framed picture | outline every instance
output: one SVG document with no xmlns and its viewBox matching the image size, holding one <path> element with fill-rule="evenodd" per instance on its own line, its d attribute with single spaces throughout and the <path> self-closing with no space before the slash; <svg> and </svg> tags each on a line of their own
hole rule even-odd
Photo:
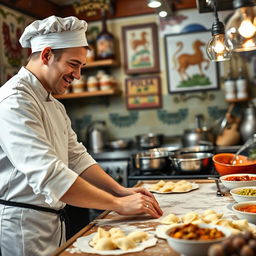
<svg viewBox="0 0 256 256">
<path fill-rule="evenodd" d="M 155 108 L 159 108 L 162 106 L 161 89 L 160 77 L 158 76 L 148 76 L 146 77 L 126 78 L 125 82 L 126 90 L 125 88 L 126 97 L 126 101 L 127 109 L 142 109 Z"/>
<path fill-rule="evenodd" d="M 158 41 L 158 36 L 157 25 L 154 23 L 145 24 L 126 26 L 122 27 L 123 46 L 124 52 L 124 62 L 125 70 L 126 74 L 133 74 L 146 73 L 159 72 L 159 64 Z"/>
<path fill-rule="evenodd" d="M 165 35 L 165 41 L 166 69 L 169 93 L 194 92 L 208 90 L 215 90 L 219 88 L 219 71 L 218 64 L 211 62 L 206 55 L 206 46 L 211 37 L 211 32 L 206 30 L 207 31 L 202 31 L 179 34 L 173 34 Z"/>
</svg>

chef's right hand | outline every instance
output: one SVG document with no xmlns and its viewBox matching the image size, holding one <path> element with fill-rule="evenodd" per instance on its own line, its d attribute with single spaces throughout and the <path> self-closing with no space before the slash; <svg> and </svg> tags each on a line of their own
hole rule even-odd
<svg viewBox="0 0 256 256">
<path fill-rule="evenodd" d="M 158 218 L 162 216 L 163 213 L 157 201 L 150 197 L 144 194 L 138 193 L 135 194 L 123 197 L 118 197 L 116 201 L 117 205 L 117 209 L 115 209 L 116 212 L 122 215 L 126 215 L 143 214 L 143 213 L 148 214 L 154 218 Z"/>
</svg>

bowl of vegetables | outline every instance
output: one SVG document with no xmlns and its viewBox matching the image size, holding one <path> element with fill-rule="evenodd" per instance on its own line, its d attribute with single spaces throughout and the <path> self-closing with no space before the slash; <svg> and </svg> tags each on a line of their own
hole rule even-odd
<svg viewBox="0 0 256 256">
<path fill-rule="evenodd" d="M 221 182 L 226 188 L 231 189 L 242 187 L 251 186 L 256 186 L 256 174 L 245 173 L 242 173 L 238 174 L 232 174 L 221 176 L 220 179 Z"/>
<path fill-rule="evenodd" d="M 247 201 L 245 202 L 241 202 L 235 203 L 232 207 L 232 209 L 236 215 L 239 219 L 246 219 L 251 223 L 256 224 L 256 201 Z"/>
<path fill-rule="evenodd" d="M 218 243 L 226 239 L 231 235 L 231 231 L 226 227 L 208 224 L 194 224 L 191 223 L 187 224 L 182 224 L 176 225 L 167 229 L 165 233 L 168 244 L 172 248 L 177 252 L 184 255 L 189 256 L 203 256 L 207 255 L 207 252 L 210 246 L 216 243 Z"/>
<path fill-rule="evenodd" d="M 235 188 L 231 190 L 230 189 L 230 193 L 236 202 L 252 201 L 256 201 L 256 186 L 248 186 L 246 187 Z"/>
</svg>

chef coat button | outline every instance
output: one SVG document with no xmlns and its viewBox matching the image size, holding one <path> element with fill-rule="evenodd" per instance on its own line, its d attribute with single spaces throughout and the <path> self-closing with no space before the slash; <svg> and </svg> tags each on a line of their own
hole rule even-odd
<svg viewBox="0 0 256 256">
<path fill-rule="evenodd" d="M 64 131 L 65 136 L 66 135 L 66 131 Z"/>
</svg>

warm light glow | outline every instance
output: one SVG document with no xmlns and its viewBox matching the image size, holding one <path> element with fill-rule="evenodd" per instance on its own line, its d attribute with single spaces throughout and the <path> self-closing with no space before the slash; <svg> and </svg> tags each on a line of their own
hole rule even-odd
<svg viewBox="0 0 256 256">
<path fill-rule="evenodd" d="M 256 30 L 255 26 L 254 26 L 250 20 L 243 20 L 239 28 L 238 29 L 239 33 L 244 37 L 246 38 L 250 38 L 255 34 Z"/>
<path fill-rule="evenodd" d="M 210 40 L 207 45 L 206 51 L 208 56 L 211 61 L 223 61 L 230 60 L 232 53 L 232 46 L 226 41 L 225 36 L 224 34 L 216 34 L 218 35 L 214 35 Z"/>
<path fill-rule="evenodd" d="M 157 8 L 161 6 L 161 2 L 156 0 L 152 0 L 154 1 L 148 1 L 148 6 L 151 8 Z"/>
<path fill-rule="evenodd" d="M 165 11 L 160 11 L 159 14 L 160 17 L 166 17 L 167 16 L 167 12 Z"/>
</svg>

